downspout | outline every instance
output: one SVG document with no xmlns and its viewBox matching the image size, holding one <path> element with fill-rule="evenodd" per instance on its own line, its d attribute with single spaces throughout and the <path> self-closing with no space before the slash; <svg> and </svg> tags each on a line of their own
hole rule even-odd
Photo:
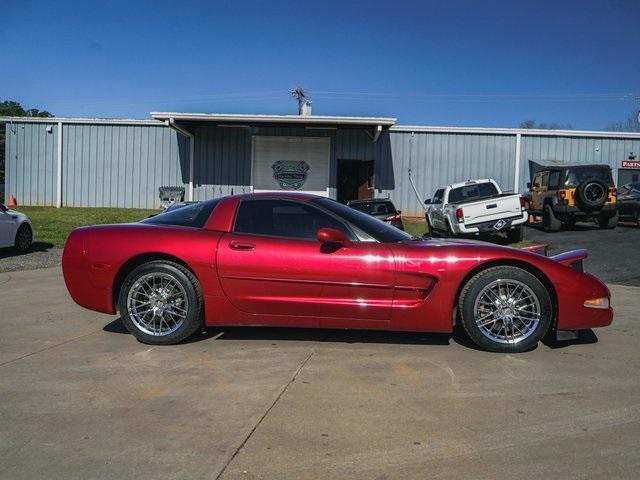
<svg viewBox="0 0 640 480">
<path fill-rule="evenodd" d="M 521 133 L 516 133 L 516 150 L 515 163 L 514 186 L 514 192 L 517 193 L 519 192 L 520 164 L 521 156 L 520 150 L 521 152 Z"/>
<path fill-rule="evenodd" d="M 410 183 L 418 201 L 418 202 L 426 213 L 426 208 L 423 200 L 420 196 L 418 191 L 416 187 L 411 174 L 412 172 L 412 148 L 413 144 L 414 132 L 411 132 L 409 154 L 409 162 L 408 175 Z"/>
<path fill-rule="evenodd" d="M 57 159 L 56 182 L 56 208 L 62 208 L 62 164 L 63 142 L 63 125 L 60 120 L 57 124 Z"/>
<path fill-rule="evenodd" d="M 193 201 L 193 197 L 194 169 L 194 148 L 195 138 L 194 134 L 183 128 L 175 124 L 174 118 L 170 118 L 164 122 L 165 124 L 179 133 L 189 138 L 189 173 L 188 196 L 188 201 Z"/>
</svg>

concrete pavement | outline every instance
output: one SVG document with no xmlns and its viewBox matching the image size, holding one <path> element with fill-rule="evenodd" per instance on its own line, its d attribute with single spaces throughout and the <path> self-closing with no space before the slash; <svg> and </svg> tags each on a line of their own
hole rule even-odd
<svg viewBox="0 0 640 480">
<path fill-rule="evenodd" d="M 640 360 L 637 321 L 638 287 L 611 285 L 616 316 L 612 326 L 567 346 L 545 345 L 522 355 L 489 354 L 470 348 L 463 337 L 404 333 L 234 328 L 210 331 L 187 344 L 169 347 L 151 347 L 136 342 L 113 317 L 82 310 L 69 299 L 58 268 L 0 274 L 0 448 L 0 478 L 138 478 L 268 479 L 333 478 L 636 478 L 640 462 Z"/>
</svg>

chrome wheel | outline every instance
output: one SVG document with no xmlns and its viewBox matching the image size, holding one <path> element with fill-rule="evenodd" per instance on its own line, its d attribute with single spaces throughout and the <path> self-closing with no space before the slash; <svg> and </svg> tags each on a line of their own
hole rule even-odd
<svg viewBox="0 0 640 480">
<path fill-rule="evenodd" d="M 127 310 L 132 321 L 139 330 L 147 334 L 155 336 L 168 336 L 180 328 L 186 320 L 189 307 L 186 291 L 180 282 L 170 274 L 158 272 L 144 274 L 136 280 L 129 290 L 127 297 Z"/>
<path fill-rule="evenodd" d="M 520 342 L 532 335 L 536 329 L 541 319 L 541 313 L 540 301 L 532 289 L 524 283 L 513 279 L 505 280 L 498 279 L 489 284 L 482 289 L 476 299 L 474 306 L 474 313 L 475 323 L 483 335 L 495 342 L 506 344 L 515 344 Z"/>
</svg>

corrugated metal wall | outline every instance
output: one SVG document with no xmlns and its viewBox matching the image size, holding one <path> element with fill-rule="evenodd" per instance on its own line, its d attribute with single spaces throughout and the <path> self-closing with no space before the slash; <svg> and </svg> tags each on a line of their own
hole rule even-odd
<svg viewBox="0 0 640 480">
<path fill-rule="evenodd" d="M 132 125 L 104 125 L 64 124 L 63 129 L 63 206 L 83 207 L 155 208 L 159 206 L 158 188 L 165 185 L 186 187 L 188 183 L 188 141 L 174 131 L 162 126 Z"/>
<path fill-rule="evenodd" d="M 422 216 L 424 211 L 422 204 L 425 198 L 431 197 L 438 186 L 474 178 L 495 178 L 505 190 L 513 189 L 515 149 L 515 135 L 457 134 L 415 132 L 390 132 L 383 134 L 375 144 L 365 130 L 343 131 L 339 130 L 336 141 L 336 158 L 374 160 L 376 179 L 376 197 L 389 197 L 404 214 L 412 216 Z M 411 186 L 409 174 L 409 170 L 420 199 Z"/>
<path fill-rule="evenodd" d="M 628 158 L 630 152 L 640 153 L 640 139 L 608 138 L 573 137 L 559 137 L 531 136 L 523 135 L 521 141 L 520 187 L 520 191 L 526 191 L 526 183 L 530 181 L 529 161 L 536 161 L 555 160 L 570 163 L 593 163 L 608 164 L 612 167 L 614 179 L 617 183 L 617 171 L 621 161 Z"/>
<path fill-rule="evenodd" d="M 5 163 L 5 190 L 7 198 L 10 194 L 15 195 L 21 204 L 30 205 L 55 205 L 56 199 L 56 165 L 57 125 L 40 123 L 8 123 L 6 127 Z"/>
<path fill-rule="evenodd" d="M 432 195 L 438 186 L 473 178 L 494 177 L 506 191 L 514 188 L 516 134 L 390 131 L 383 133 L 374 144 L 369 130 L 354 128 L 324 129 L 268 127 L 235 128 L 203 126 L 191 127 L 195 134 L 194 189 L 195 200 L 251 191 L 251 137 L 258 135 L 327 137 L 331 139 L 330 180 L 330 195 L 335 197 L 338 160 L 375 160 L 376 197 L 390 197 L 405 214 L 421 216 L 423 211 L 421 202 Z M 158 188 L 163 185 L 189 186 L 189 142 L 182 135 L 162 125 L 136 124 L 82 124 L 64 123 L 63 128 L 63 206 L 154 208 L 159 205 Z M 57 124 L 20 122 L 7 125 L 6 162 L 6 195 L 13 193 L 22 205 L 56 205 L 56 162 Z M 640 153 L 640 139 L 618 138 L 536 136 L 521 134 L 520 191 L 524 191 L 529 178 L 529 160 L 556 160 L 574 163 L 608 163 L 615 171 L 630 152 Z M 420 199 L 416 197 L 409 180 L 410 169 Z"/>
</svg>

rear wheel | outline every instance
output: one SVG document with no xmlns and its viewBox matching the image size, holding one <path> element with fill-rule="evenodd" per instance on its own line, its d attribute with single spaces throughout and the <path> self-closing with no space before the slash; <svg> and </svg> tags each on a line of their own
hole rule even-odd
<svg viewBox="0 0 640 480">
<path fill-rule="evenodd" d="M 531 349 L 542 339 L 550 327 L 552 319 L 552 305 L 550 296 L 544 285 L 532 274 L 518 267 L 500 266 L 483 270 L 469 280 L 463 289 L 459 299 L 458 308 L 463 328 L 471 340 L 481 348 L 489 351 L 517 353 Z"/>
<path fill-rule="evenodd" d="M 597 222 L 600 228 L 607 229 L 611 229 L 616 227 L 618 223 L 619 218 L 617 213 L 612 216 L 610 215 L 600 214 L 597 218 Z"/>
<path fill-rule="evenodd" d="M 521 227 L 517 227 L 509 230 L 506 232 L 506 236 L 509 243 L 514 243 L 521 242 L 523 239 L 523 228 Z"/>
<path fill-rule="evenodd" d="M 18 229 L 16 234 L 15 243 L 15 248 L 18 252 L 23 253 L 27 252 L 31 249 L 32 243 L 32 239 L 33 235 L 30 225 L 23 223 Z"/>
<path fill-rule="evenodd" d="M 562 226 L 562 222 L 556 217 L 550 204 L 546 204 L 544 208 L 543 221 L 543 226 L 545 231 L 550 232 L 554 232 L 559 231 Z"/>
<path fill-rule="evenodd" d="M 127 276 L 119 293 L 118 306 L 124 325 L 140 342 L 151 344 L 175 344 L 192 335 L 202 324 L 202 296 L 198 280 L 188 269 L 176 263 L 165 261 L 153 261 L 139 266 Z"/>
</svg>

